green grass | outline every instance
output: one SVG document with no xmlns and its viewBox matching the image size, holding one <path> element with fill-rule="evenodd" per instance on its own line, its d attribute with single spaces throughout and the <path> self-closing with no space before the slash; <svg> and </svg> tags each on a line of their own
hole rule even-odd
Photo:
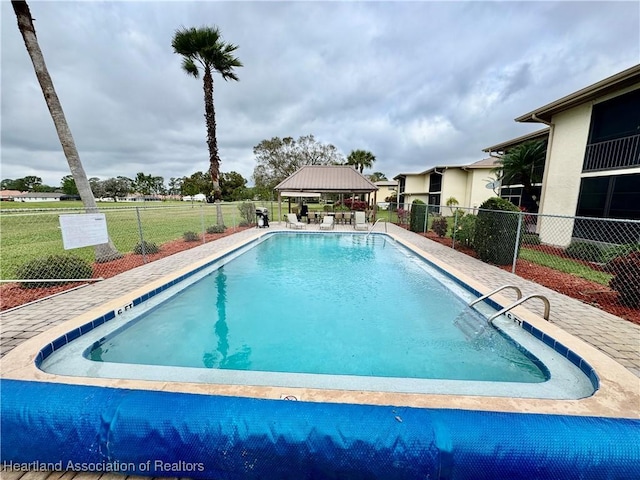
<svg viewBox="0 0 640 480">
<path fill-rule="evenodd" d="M 15 279 L 15 269 L 26 261 L 39 257 L 56 254 L 72 254 L 93 262 L 94 258 L 94 247 L 87 247 L 64 251 L 58 215 L 72 212 L 66 209 L 71 205 L 82 211 L 81 202 L 62 202 L 22 203 L 18 205 L 25 211 L 17 211 L 13 207 L 5 208 L 6 204 L 12 204 L 16 202 L 1 202 L 3 208 L 0 217 L 0 279 Z M 165 242 L 182 238 L 186 231 L 202 232 L 204 218 L 204 229 L 216 223 L 216 206 L 211 204 L 176 202 L 135 204 L 122 202 L 118 203 L 99 204 L 100 209 L 106 214 L 109 235 L 119 252 L 124 253 L 132 252 L 140 237 L 136 208 L 138 207 L 144 240 L 160 245 Z M 227 227 L 237 226 L 242 220 L 238 208 L 239 202 L 222 204 L 224 222 Z M 59 208 L 64 204 L 65 210 L 41 211 L 52 204 Z M 270 211 L 278 206 L 269 202 L 264 204 L 256 202 L 256 205 L 265 205 Z"/>
<path fill-rule="evenodd" d="M 519 258 L 534 263 L 583 278 L 603 285 L 608 285 L 612 275 L 602 271 L 595 270 L 579 262 L 554 255 L 527 248 L 521 248 Z"/>
</svg>

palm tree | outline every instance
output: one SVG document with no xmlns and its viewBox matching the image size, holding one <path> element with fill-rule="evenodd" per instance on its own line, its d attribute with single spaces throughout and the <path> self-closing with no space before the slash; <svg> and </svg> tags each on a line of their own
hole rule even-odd
<svg viewBox="0 0 640 480">
<path fill-rule="evenodd" d="M 369 180 L 373 182 L 386 181 L 388 180 L 385 174 L 381 172 L 374 172 L 370 175 L 368 175 Z"/>
<path fill-rule="evenodd" d="M 539 198 L 536 199 L 533 185 L 541 182 L 545 163 L 547 145 L 547 141 L 534 141 L 536 140 L 523 143 L 511 149 L 497 160 L 498 166 L 492 169 L 492 173 L 496 173 L 502 185 L 507 185 L 522 184 L 524 193 L 525 191 L 539 206 Z"/>
<path fill-rule="evenodd" d="M 353 165 L 361 174 L 364 168 L 372 168 L 373 162 L 377 161 L 375 157 L 371 152 L 363 150 L 354 150 L 348 155 L 346 165 Z"/>
<path fill-rule="evenodd" d="M 205 114 L 210 167 L 209 171 L 213 184 L 213 194 L 217 207 L 217 225 L 223 225 L 222 209 L 220 205 L 221 191 L 219 183 L 220 169 L 220 161 L 216 136 L 216 126 L 213 96 L 213 88 L 214 84 L 212 70 L 218 71 L 224 80 L 239 80 L 234 71 L 234 67 L 242 67 L 242 63 L 232 54 L 239 46 L 223 42 L 218 27 L 202 27 L 200 28 L 184 28 L 177 30 L 173 38 L 172 45 L 174 52 L 183 56 L 182 68 L 189 75 L 199 78 L 202 67 L 204 90 Z"/>
<path fill-rule="evenodd" d="M 18 27 L 22 36 L 48 107 L 72 175 L 86 212 L 91 213 L 98 213 L 98 208 L 80 158 L 63 110 L 47 68 L 38 42 L 29 7 L 26 1 L 18 1 L 12 0 L 12 6 L 17 18 Z M 108 243 L 95 246 L 96 261 L 105 262 L 121 257 L 110 239 Z"/>
</svg>

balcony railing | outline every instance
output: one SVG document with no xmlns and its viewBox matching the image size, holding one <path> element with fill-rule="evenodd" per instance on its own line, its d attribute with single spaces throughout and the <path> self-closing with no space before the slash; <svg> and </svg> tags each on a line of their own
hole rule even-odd
<svg viewBox="0 0 640 480">
<path fill-rule="evenodd" d="M 616 139 L 587 145 L 583 168 L 583 172 L 614 169 L 638 166 L 640 165 L 640 134 Z"/>
</svg>

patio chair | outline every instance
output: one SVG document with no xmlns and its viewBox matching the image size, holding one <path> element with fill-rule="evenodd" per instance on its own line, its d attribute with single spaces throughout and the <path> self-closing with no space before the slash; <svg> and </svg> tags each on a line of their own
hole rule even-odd
<svg viewBox="0 0 640 480">
<path fill-rule="evenodd" d="M 292 213 L 288 213 L 287 215 L 287 219 L 286 223 L 290 228 L 299 229 L 306 228 L 306 224 L 298 221 L 296 214 Z"/>
<path fill-rule="evenodd" d="M 366 221 L 365 212 L 360 211 L 356 211 L 355 214 L 354 230 L 368 230 L 368 225 Z"/>
<path fill-rule="evenodd" d="M 319 224 L 319 228 L 322 230 L 334 229 L 334 217 L 329 215 L 326 215 L 323 219 L 323 221 Z"/>
</svg>

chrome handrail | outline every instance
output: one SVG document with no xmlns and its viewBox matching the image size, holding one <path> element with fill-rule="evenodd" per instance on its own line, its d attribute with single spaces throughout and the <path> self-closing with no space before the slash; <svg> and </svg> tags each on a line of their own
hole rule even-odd
<svg viewBox="0 0 640 480">
<path fill-rule="evenodd" d="M 376 220 L 373 225 L 368 231 L 365 238 L 368 238 L 369 234 L 372 232 L 375 227 L 379 222 L 385 220 L 381 218 L 380 218 Z M 386 221 L 385 224 L 385 232 L 387 232 L 386 225 Z"/>
<path fill-rule="evenodd" d="M 488 323 L 491 324 L 494 319 L 503 314 L 507 312 L 517 306 L 533 298 L 538 298 L 543 300 L 545 308 L 543 318 L 549 322 L 550 308 L 550 303 L 548 299 L 543 295 L 539 294 L 533 294 L 519 299 L 510 305 L 495 313 L 495 314 L 488 318 Z"/>
<path fill-rule="evenodd" d="M 507 284 L 500 287 L 480 297 L 468 304 L 469 307 L 486 299 L 496 293 L 500 291 L 509 288 L 516 290 L 517 298 L 518 299 L 522 298 L 522 293 L 519 287 L 512 285 Z"/>
</svg>

